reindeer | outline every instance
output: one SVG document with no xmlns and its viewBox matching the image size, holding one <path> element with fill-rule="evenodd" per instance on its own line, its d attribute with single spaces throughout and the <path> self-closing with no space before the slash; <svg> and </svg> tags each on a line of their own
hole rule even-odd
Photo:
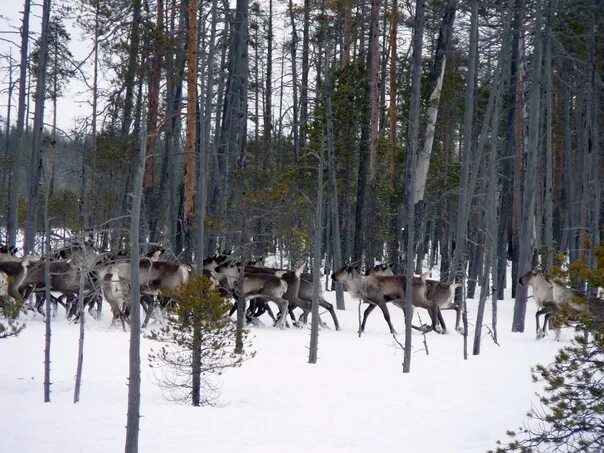
<svg viewBox="0 0 604 453">
<path fill-rule="evenodd" d="M 456 314 L 455 330 L 461 334 L 464 334 L 464 327 L 460 325 L 461 319 L 461 313 L 462 309 L 460 304 L 455 303 L 454 299 L 455 295 L 455 290 L 461 285 L 458 283 L 448 283 L 430 279 L 426 279 L 427 290 L 426 291 L 426 298 L 438 305 L 438 320 L 442 328 L 442 333 L 446 333 L 446 325 L 441 312 L 444 310 L 455 310 Z"/>
<path fill-rule="evenodd" d="M 313 278 L 311 274 L 301 272 L 303 268 L 303 265 L 295 271 L 284 271 L 279 269 L 251 266 L 246 266 L 245 273 L 263 273 L 274 274 L 278 272 L 286 272 L 281 276 L 288 284 L 288 290 L 284 298 L 290 302 L 288 307 L 290 316 L 297 327 L 300 322 L 306 323 L 312 307 Z M 320 292 L 319 297 L 319 305 L 329 311 L 334 323 L 336 330 L 340 330 L 340 326 L 332 304 L 326 301 Z M 299 307 L 303 312 L 297 321 L 292 310 Z M 260 297 L 256 297 L 256 302 L 261 308 L 264 302 Z M 321 320 L 319 320 L 322 326 L 327 325 Z"/>
<path fill-rule="evenodd" d="M 446 333 L 446 326 L 441 310 L 456 310 L 456 330 L 462 334 L 464 328 L 460 327 L 461 313 L 461 307 L 454 303 L 455 290 L 459 285 L 459 283 L 449 283 L 441 282 L 436 280 L 426 279 L 426 299 L 439 307 L 436 311 L 434 308 L 428 309 L 432 323 L 432 329 L 440 333 Z M 394 276 L 392 269 L 393 263 L 390 264 L 379 264 L 370 269 L 366 269 L 365 276 Z M 436 318 L 434 318 L 434 312 L 436 312 Z"/>
<path fill-rule="evenodd" d="M 288 284 L 282 276 L 288 271 L 278 271 L 274 273 L 256 273 L 244 275 L 242 292 L 243 304 L 251 296 L 260 295 L 273 302 L 279 307 L 281 315 L 275 324 L 281 328 L 284 328 L 286 315 L 288 311 L 289 301 L 283 298 L 288 290 Z M 235 290 L 235 283 L 240 277 L 240 264 L 227 261 L 216 267 L 215 271 L 221 281 L 221 285 L 225 285 L 229 291 Z"/>
<path fill-rule="evenodd" d="M 539 339 L 546 337 L 547 326 L 550 320 L 558 314 L 560 310 L 559 304 L 555 301 L 553 285 L 545 278 L 539 267 L 535 267 L 519 278 L 519 283 L 523 286 L 530 286 L 533 290 L 533 296 L 538 308 L 535 316 L 536 320 L 536 338 Z M 543 327 L 541 329 L 539 318 L 542 314 L 544 317 Z"/>
<path fill-rule="evenodd" d="M 360 335 L 364 330 L 368 315 L 378 306 L 381 310 L 392 334 L 396 334 L 391 322 L 389 313 L 386 303 L 390 301 L 405 311 L 404 305 L 406 294 L 406 276 L 379 276 L 375 275 L 361 276 L 359 269 L 360 265 L 347 264 L 332 274 L 331 278 L 337 282 L 344 284 L 353 298 L 361 299 L 369 304 L 364 313 L 362 323 L 359 331 Z M 424 308 L 430 312 L 434 327 L 437 317 L 437 305 L 426 299 L 426 284 L 427 272 L 420 277 L 413 277 L 412 282 L 412 298 L 414 306 Z M 422 328 L 413 326 L 417 330 L 426 331 Z"/>
<path fill-rule="evenodd" d="M 185 264 L 180 264 L 163 261 L 153 261 L 148 258 L 143 258 L 139 260 L 140 283 L 141 293 L 157 296 L 161 291 L 172 290 L 188 282 L 193 268 Z M 131 276 L 131 264 L 127 261 L 106 266 L 98 272 L 104 297 L 110 305 L 113 315 L 112 326 L 118 319 L 125 331 Z M 147 324 L 151 311 L 147 310 L 147 316 L 143 325 Z"/>
</svg>

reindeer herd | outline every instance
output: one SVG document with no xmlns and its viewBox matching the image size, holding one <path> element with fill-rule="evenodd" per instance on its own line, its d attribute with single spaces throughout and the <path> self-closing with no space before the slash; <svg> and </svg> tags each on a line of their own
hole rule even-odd
<svg viewBox="0 0 604 453">
<path fill-rule="evenodd" d="M 23 302 L 25 307 L 42 313 L 47 291 L 45 276 L 48 268 L 50 287 L 50 302 L 55 308 L 62 304 L 69 319 L 78 319 L 80 315 L 79 307 L 87 309 L 91 315 L 99 317 L 104 300 L 112 311 L 112 326 L 119 322 L 124 329 L 129 320 L 130 300 L 131 263 L 128 254 L 97 250 L 91 241 L 76 241 L 68 246 L 55 250 L 46 257 L 27 256 L 18 257 L 14 248 L 0 247 L 0 288 L 4 295 Z M 226 253 L 212 255 L 204 259 L 202 269 L 197 269 L 195 265 L 172 262 L 165 259 L 165 249 L 153 246 L 139 261 L 141 305 L 145 312 L 143 328 L 171 302 L 166 295 L 198 274 L 207 276 L 220 291 L 222 296 L 249 300 L 249 306 L 245 311 L 246 322 L 256 322 L 262 314 L 267 313 L 278 327 L 285 328 L 288 314 L 294 326 L 306 324 L 312 305 L 313 275 L 303 272 L 303 266 L 293 269 L 280 269 L 264 266 L 263 258 L 242 263 Z M 407 291 L 411 291 L 413 307 L 427 310 L 431 325 L 413 326 L 416 330 L 446 333 L 446 325 L 442 314 L 442 310 L 454 310 L 456 314 L 455 329 L 462 334 L 461 305 L 455 302 L 455 291 L 459 284 L 428 279 L 428 273 L 413 278 L 409 290 L 405 275 L 394 275 L 391 265 L 380 264 L 362 273 L 359 264 L 348 263 L 331 275 L 332 280 L 344 285 L 351 297 L 367 304 L 359 329 L 359 335 L 364 331 L 368 316 L 378 306 L 392 334 L 396 333 L 392 324 L 387 304 L 391 303 L 404 310 Z M 539 269 L 534 269 L 520 278 L 520 283 L 532 287 L 535 300 L 539 309 L 536 314 L 537 338 L 545 337 L 548 322 L 567 309 L 586 313 L 604 322 L 604 301 L 594 297 L 586 297 L 578 291 L 548 281 Z M 334 307 L 319 293 L 319 305 L 329 312 L 336 330 L 341 330 Z M 273 302 L 279 310 L 275 316 L 268 303 Z M 229 315 L 233 315 L 238 305 L 235 301 Z M 539 319 L 544 314 L 545 318 L 542 328 Z M 302 311 L 296 319 L 295 309 Z M 81 295 L 83 304 L 77 304 Z M 327 325 L 319 318 L 320 325 Z"/>
</svg>

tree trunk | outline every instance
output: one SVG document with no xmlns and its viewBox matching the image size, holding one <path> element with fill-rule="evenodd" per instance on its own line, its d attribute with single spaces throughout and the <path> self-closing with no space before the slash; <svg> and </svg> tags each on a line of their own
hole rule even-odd
<svg viewBox="0 0 604 453">
<path fill-rule="evenodd" d="M 84 300 L 84 277 L 88 270 L 80 266 L 79 271 L 79 283 L 77 312 L 79 317 L 79 330 L 78 353 L 75 384 L 74 391 L 74 404 L 79 402 L 80 396 L 84 349 L 85 327 L 85 314 L 83 298 Z"/>
<path fill-rule="evenodd" d="M 34 120 L 32 144 L 32 154 L 30 162 L 29 188 L 28 193 L 28 201 L 24 242 L 24 252 L 27 254 L 33 252 L 35 247 L 35 238 L 37 222 L 37 198 L 40 178 L 43 165 L 41 154 L 41 149 L 43 140 L 44 116 L 44 112 L 46 88 L 46 74 L 48 54 L 48 46 L 49 20 L 51 4 L 51 0 L 44 0 L 43 4 L 42 21 L 39 51 L 38 70 L 36 84 L 36 91 L 35 95 L 36 101 Z"/>
<path fill-rule="evenodd" d="M 444 14 L 439 31 L 435 57 L 434 67 L 430 76 L 430 97 L 426 115 L 427 119 L 426 130 L 424 136 L 424 140 L 423 151 L 419 154 L 416 178 L 417 178 L 414 196 L 414 201 L 417 205 L 419 201 L 424 199 L 425 190 L 431 154 L 435 131 L 441 92 L 445 73 L 447 53 L 455 19 L 457 4 L 457 0 L 447 0 Z"/>
<path fill-rule="evenodd" d="M 186 226 L 185 230 L 189 230 L 194 210 L 195 180 L 195 154 L 197 139 L 196 135 L 197 129 L 196 125 L 197 121 L 197 87 L 196 83 L 197 69 L 197 60 L 198 26 L 197 18 L 198 0 L 189 0 L 188 19 L 187 69 L 187 106 L 186 129 L 186 147 L 185 172 L 184 190 L 185 194 L 184 221 Z"/>
<path fill-rule="evenodd" d="M 340 230 L 339 209 L 336 173 L 335 148 L 333 126 L 333 114 L 331 98 L 331 78 L 330 71 L 326 68 L 326 76 L 324 93 L 326 110 L 326 133 L 328 153 L 329 173 L 330 199 L 331 226 L 332 230 L 333 246 L 333 266 L 334 270 L 339 269 L 342 265 Z M 335 283 L 336 297 L 336 305 L 338 310 L 345 310 L 345 305 L 343 293 L 343 288 L 341 283 Z"/>
<path fill-rule="evenodd" d="M 524 196 L 519 238 L 519 255 L 518 271 L 521 276 L 531 268 L 534 246 L 532 239 L 534 220 L 537 163 L 539 152 L 539 135 L 542 65 L 542 55 L 543 51 L 541 24 L 542 20 L 541 9 L 541 0 L 537 0 L 536 6 L 535 31 L 535 48 L 533 78 L 530 96 L 529 113 L 529 137 L 527 153 L 527 161 L 524 184 Z M 514 332 L 523 332 L 526 313 L 527 289 L 518 282 L 516 292 L 512 330 Z"/>
<path fill-rule="evenodd" d="M 490 147 L 488 167 L 485 226 L 486 224 L 484 268 L 480 285 L 481 289 L 474 336 L 473 355 L 480 354 L 483 321 L 486 302 L 490 290 L 489 277 L 496 283 L 497 249 L 497 196 L 498 178 L 497 174 L 498 162 L 498 143 L 500 118 L 503 88 L 501 84 L 501 75 L 505 66 L 504 62 L 509 51 L 508 40 L 511 10 L 513 0 L 509 0 L 508 10 L 504 12 L 504 29 L 502 34 L 503 40 L 502 48 L 499 56 L 494 78 L 491 89 L 495 91 L 495 105 L 492 117 L 491 142 Z M 492 315 L 492 326 L 496 342 L 496 306 L 497 302 L 496 291 L 493 290 L 492 302 L 493 306 Z"/>
<path fill-rule="evenodd" d="M 372 0 L 371 7 L 369 48 L 367 60 L 367 75 L 369 87 L 369 99 L 370 111 L 369 120 L 370 124 L 369 155 L 368 205 L 368 228 L 366 233 L 367 253 L 366 259 L 368 267 L 373 267 L 378 250 L 377 225 L 377 158 L 379 118 L 379 80 L 378 76 L 379 64 L 379 24 L 380 0 Z"/>
<path fill-rule="evenodd" d="M 297 61 L 297 47 L 298 39 L 295 22 L 293 1 L 289 0 L 289 7 L 290 19 L 292 30 L 292 37 L 290 46 L 292 63 L 292 81 L 293 103 L 293 118 L 292 129 L 294 144 L 294 157 L 297 162 L 300 156 L 299 122 L 298 84 Z"/>
<path fill-rule="evenodd" d="M 51 233 L 50 226 L 50 220 L 48 214 L 49 196 L 48 185 L 45 192 L 44 217 L 45 234 L 43 251 L 47 258 L 44 262 L 45 308 L 45 339 L 44 362 L 44 402 L 50 402 L 50 359 L 51 337 L 51 299 L 50 254 L 51 246 L 50 237 Z"/>
<path fill-rule="evenodd" d="M 453 266 L 449 278 L 450 282 L 456 279 L 464 286 L 466 259 L 466 234 L 470 208 L 471 197 L 468 197 L 469 173 L 473 138 L 472 128 L 474 113 L 475 82 L 478 33 L 478 9 L 477 0 L 473 0 L 471 4 L 470 47 L 468 61 L 468 69 L 464 108 L 462 172 L 461 174 L 456 231 L 456 239 Z M 464 346 L 463 350 L 464 359 L 467 359 L 467 327 L 464 332 Z M 467 315 L 465 297 L 462 297 L 462 308 L 464 319 L 464 326 Z M 474 170 L 478 171 L 477 165 Z"/>
<path fill-rule="evenodd" d="M 128 55 L 128 62 L 124 79 L 125 89 L 123 118 L 121 128 L 121 136 L 125 138 L 129 134 L 132 121 L 132 110 L 135 84 L 134 84 L 140 44 L 141 3 L 141 0 L 132 0 L 132 27 L 130 31 L 130 43 Z"/>
<path fill-rule="evenodd" d="M 313 281 L 312 304 L 312 316 L 309 355 L 309 363 L 313 364 L 317 364 L 319 324 L 319 308 L 321 265 L 321 243 L 323 220 L 322 221 L 323 199 L 323 168 L 324 164 L 323 157 L 323 146 L 319 146 L 317 177 L 317 185 L 315 215 L 313 233 Z M 283 317 L 287 314 L 283 312 Z"/>
<path fill-rule="evenodd" d="M 140 415 L 140 385 L 141 381 L 140 370 L 140 300 L 139 249 L 140 245 L 139 234 L 141 202 L 143 185 L 143 177 L 146 155 L 147 136 L 146 123 L 143 115 L 141 136 L 139 143 L 140 149 L 134 181 L 131 214 L 130 237 L 131 261 L 131 275 L 130 290 L 131 294 L 130 309 L 131 326 L 130 337 L 129 364 L 128 397 L 128 407 L 125 449 L 126 453 L 138 453 L 138 446 Z"/>
<path fill-rule="evenodd" d="M 409 114 L 408 143 L 406 176 L 407 192 L 407 249 L 406 272 L 406 287 L 411 289 L 414 267 L 413 259 L 414 241 L 414 202 L 413 197 L 415 182 L 415 171 L 417 162 L 420 112 L 421 72 L 423 37 L 425 20 L 425 2 L 421 0 L 416 0 L 416 14 L 414 23 L 413 52 L 411 67 L 411 94 Z M 412 320 L 413 316 L 412 291 L 406 291 L 405 306 L 405 340 L 403 370 L 404 374 L 410 372 L 412 340 Z"/>
<path fill-rule="evenodd" d="M 10 168 L 9 179 L 9 204 L 7 228 L 7 246 L 15 246 L 18 226 L 18 206 L 21 175 L 21 169 L 22 155 L 24 147 L 25 110 L 27 70 L 28 60 L 29 20 L 31 0 L 24 0 L 24 6 L 21 33 L 20 64 L 19 77 L 19 91 L 16 132 L 16 138 L 13 150 L 11 153 L 13 160 Z"/>
</svg>

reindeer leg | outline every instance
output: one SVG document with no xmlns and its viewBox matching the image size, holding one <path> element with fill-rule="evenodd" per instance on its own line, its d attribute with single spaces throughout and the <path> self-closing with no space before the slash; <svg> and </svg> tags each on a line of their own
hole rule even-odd
<svg viewBox="0 0 604 453">
<path fill-rule="evenodd" d="M 439 306 L 438 309 L 438 320 L 442 328 L 442 332 L 440 333 L 445 334 L 447 331 L 446 326 L 443 315 L 442 316 L 442 311 Z"/>
<path fill-rule="evenodd" d="M 332 304 L 328 302 L 323 299 L 320 299 L 319 304 L 320 302 L 320 306 L 328 310 L 333 320 L 335 327 L 336 331 L 340 331 L 340 326 L 334 309 Z"/>
<path fill-rule="evenodd" d="M 269 300 L 273 301 L 278 306 L 280 310 L 280 314 L 277 321 L 275 325 L 282 329 L 286 328 L 285 327 L 286 318 L 288 311 L 289 301 L 278 297 L 266 295 L 264 297 Z"/>
<path fill-rule="evenodd" d="M 550 321 L 552 314 L 546 306 L 537 311 L 535 316 L 536 320 L 536 339 L 543 339 L 546 335 L 547 327 L 547 323 Z M 543 329 L 540 327 L 539 316 L 544 315 Z"/>
<path fill-rule="evenodd" d="M 361 325 L 359 329 L 359 335 L 363 333 L 365 328 L 366 321 L 370 313 L 375 309 L 377 305 L 373 303 L 369 303 L 368 307 L 365 310 L 363 315 L 363 319 Z"/>
<path fill-rule="evenodd" d="M 431 316 L 435 317 L 432 321 L 432 330 L 436 331 L 438 333 L 443 334 L 447 331 L 446 330 L 443 326 L 444 326 L 444 322 L 442 313 L 440 311 L 440 307 L 436 304 L 434 304 L 433 312 L 432 312 Z"/>
</svg>

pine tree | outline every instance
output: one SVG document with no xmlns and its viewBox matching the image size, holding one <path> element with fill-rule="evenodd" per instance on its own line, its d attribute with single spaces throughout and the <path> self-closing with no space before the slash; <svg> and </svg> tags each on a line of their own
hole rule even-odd
<svg viewBox="0 0 604 453">
<path fill-rule="evenodd" d="M 221 374 L 225 369 L 240 366 L 244 360 L 252 357 L 255 353 L 235 353 L 236 325 L 231 322 L 227 315 L 231 305 L 221 298 L 218 292 L 207 277 L 199 277 L 193 279 L 170 294 L 173 304 L 169 306 L 165 326 L 151 332 L 148 338 L 163 343 L 159 349 L 152 350 L 148 357 L 151 367 L 157 370 L 156 377 L 158 385 L 166 391 L 166 395 L 177 401 L 185 402 L 190 398 L 194 406 L 211 404 L 218 397 L 217 390 L 209 378 L 213 374 Z M 244 331 L 244 342 L 248 343 L 245 350 L 249 350 L 249 341 Z"/>
</svg>

